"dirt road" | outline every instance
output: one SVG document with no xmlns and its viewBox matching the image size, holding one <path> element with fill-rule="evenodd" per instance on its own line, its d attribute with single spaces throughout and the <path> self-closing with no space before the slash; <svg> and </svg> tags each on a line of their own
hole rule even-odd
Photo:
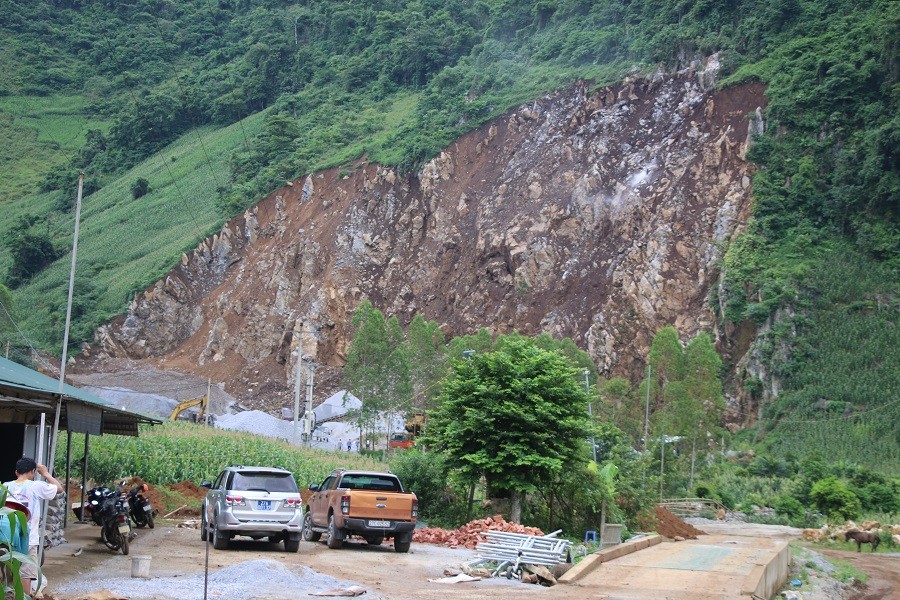
<svg viewBox="0 0 900 600">
<path fill-rule="evenodd" d="M 560 586 L 544 588 L 499 578 L 452 585 L 433 583 L 428 580 L 442 577 L 445 568 L 453 568 L 472 558 L 474 551 L 414 543 L 410 554 L 396 554 L 388 542 L 379 547 L 369 547 L 363 542 L 348 542 L 342 550 L 328 550 L 323 543 L 301 543 L 299 554 L 285 554 L 282 545 L 239 539 L 226 551 L 209 550 L 210 598 L 225 600 L 285 600 L 343 585 L 358 584 L 367 590 L 367 598 L 386 600 L 414 599 L 431 600 L 496 600 L 512 598 L 591 600 L 604 597 L 603 589 L 592 586 Z M 65 531 L 69 544 L 49 550 L 44 569 L 50 581 L 49 596 L 55 600 L 76 600 L 89 592 L 108 589 L 132 600 L 202 599 L 205 549 L 196 529 L 175 528 L 172 521 L 158 524 L 155 530 L 139 530 L 138 537 L 131 545 L 131 555 L 152 556 L 150 580 L 131 579 L 131 558 L 112 553 L 99 543 L 97 526 L 73 525 Z M 854 600 L 884 600 L 900 597 L 900 557 L 825 550 L 828 556 L 848 561 L 871 576 L 868 587 Z M 766 530 L 753 533 L 780 538 L 777 531 Z M 71 556 L 80 548 L 79 556 Z"/>
<path fill-rule="evenodd" d="M 848 562 L 857 569 L 867 574 L 870 578 L 867 584 L 852 600 L 895 600 L 900 599 L 900 554 L 874 554 L 870 552 L 851 552 L 835 550 L 819 550 L 827 557 Z"/>
<path fill-rule="evenodd" d="M 217 588 L 225 585 L 229 572 L 243 579 L 248 593 L 240 598 L 294 598 L 342 584 L 359 584 L 368 590 L 367 598 L 396 599 L 450 600 L 457 599 L 496 600 L 514 597 L 570 598 L 587 600 L 591 595 L 565 594 L 563 589 L 546 588 L 498 578 L 470 583 L 447 585 L 427 581 L 442 577 L 444 568 L 456 567 L 473 556 L 473 551 L 416 543 L 409 554 L 397 554 L 388 541 L 379 547 L 369 547 L 363 542 L 347 542 L 342 550 L 330 550 L 322 543 L 301 543 L 300 553 L 286 554 L 282 545 L 237 538 L 228 551 L 209 550 L 209 572 L 221 574 L 209 586 L 209 597 L 238 600 L 236 596 Z M 49 550 L 45 564 L 49 596 L 56 600 L 75 600 L 90 592 L 107 589 L 132 599 L 202 598 L 205 546 L 199 539 L 198 531 L 159 524 L 154 530 L 139 530 L 138 538 L 131 543 L 131 555 L 152 555 L 151 580 L 130 579 L 131 558 L 112 553 L 99 543 L 97 527 L 78 525 L 66 530 L 68 544 Z M 279 583 L 271 578 L 281 576 L 269 563 L 279 563 L 297 576 L 286 581 L 283 596 L 273 590 Z M 258 570 L 263 566 L 267 571 L 249 575 L 238 567 L 248 564 Z M 76 557 L 71 555 L 79 548 L 82 552 Z"/>
</svg>

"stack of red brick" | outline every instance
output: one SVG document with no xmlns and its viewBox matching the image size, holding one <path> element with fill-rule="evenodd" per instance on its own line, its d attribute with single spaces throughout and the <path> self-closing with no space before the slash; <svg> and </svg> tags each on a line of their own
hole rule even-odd
<svg viewBox="0 0 900 600">
<path fill-rule="evenodd" d="M 540 529 L 533 527 L 528 527 L 505 521 L 501 515 L 496 515 L 491 517 L 471 521 L 455 530 L 449 530 L 433 527 L 428 527 L 416 529 L 413 536 L 413 541 L 421 543 L 427 543 L 443 545 L 453 548 L 460 546 L 468 548 L 475 548 L 477 543 L 487 541 L 480 533 L 492 530 L 538 536 L 545 535 Z"/>
</svg>

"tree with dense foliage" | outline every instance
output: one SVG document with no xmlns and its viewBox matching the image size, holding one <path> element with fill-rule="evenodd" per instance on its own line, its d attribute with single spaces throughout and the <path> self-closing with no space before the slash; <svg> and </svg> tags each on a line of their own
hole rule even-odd
<svg viewBox="0 0 900 600">
<path fill-rule="evenodd" d="M 844 482 L 834 477 L 829 477 L 819 481 L 814 484 L 810 493 L 810 499 L 819 510 L 833 520 L 840 522 L 859 517 L 861 507 L 859 498 L 850 490 Z"/>
<path fill-rule="evenodd" d="M 445 455 L 451 468 L 470 482 L 484 476 L 492 488 L 509 491 L 511 496 L 510 519 L 519 522 L 521 515 L 523 494 L 534 490 L 585 454 L 585 438 L 587 434 L 587 394 L 578 381 L 578 370 L 561 353 L 543 349 L 533 340 L 515 334 L 497 338 L 493 351 L 451 361 L 452 369 L 444 387 L 439 408 L 431 413 L 424 443 Z"/>
<path fill-rule="evenodd" d="M 446 371 L 446 362 L 444 352 L 444 335 L 438 323 L 426 321 L 421 315 L 416 314 L 410 323 L 408 329 L 408 349 L 410 368 L 410 379 L 412 387 L 413 405 L 416 410 L 423 410 L 433 408 L 433 399 L 439 395 L 439 382 Z"/>
<path fill-rule="evenodd" d="M 394 432 L 394 419 L 405 417 L 413 407 L 413 385 L 410 373 L 411 356 L 403 331 L 396 316 L 385 319 L 383 314 L 366 299 L 359 306 L 353 316 L 352 323 L 354 333 L 344 371 L 345 380 L 350 391 L 361 399 L 362 407 L 356 414 L 357 424 L 362 428 L 372 428 L 376 418 L 384 418 L 387 439 Z"/>
<path fill-rule="evenodd" d="M 7 274 L 6 283 L 13 288 L 34 276 L 60 255 L 53 244 L 48 229 L 41 219 L 33 215 L 22 215 L 17 221 L 6 233 L 3 240 L 3 245 L 10 253 L 13 261 Z"/>
</svg>

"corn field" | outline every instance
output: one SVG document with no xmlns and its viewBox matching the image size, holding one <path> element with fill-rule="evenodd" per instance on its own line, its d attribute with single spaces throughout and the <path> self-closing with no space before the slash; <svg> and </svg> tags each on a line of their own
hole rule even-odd
<svg viewBox="0 0 900 600">
<path fill-rule="evenodd" d="M 180 482 L 186 480 L 199 483 L 205 480 L 212 481 L 226 465 L 279 466 L 291 471 L 301 487 L 320 481 L 332 470 L 339 467 L 386 471 L 386 464 L 356 454 L 294 448 L 286 442 L 248 433 L 220 430 L 190 423 L 168 422 L 154 427 L 142 427 L 139 437 L 106 435 L 89 439 L 88 476 L 97 482 L 108 483 L 127 476 L 138 475 L 147 481 L 157 485 Z M 72 477 L 80 477 L 83 457 L 84 437 L 80 434 L 72 434 Z M 65 447 L 62 441 L 57 453 L 55 473 L 63 474 L 65 467 Z"/>
</svg>

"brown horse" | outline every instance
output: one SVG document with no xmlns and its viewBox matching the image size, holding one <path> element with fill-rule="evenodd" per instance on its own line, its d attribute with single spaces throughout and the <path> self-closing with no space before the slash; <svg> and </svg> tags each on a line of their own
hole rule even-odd
<svg viewBox="0 0 900 600">
<path fill-rule="evenodd" d="M 879 536 L 877 532 L 864 532 L 857 530 L 850 530 L 845 533 L 845 542 L 851 540 L 856 541 L 858 550 L 858 552 L 861 552 L 861 543 L 870 543 L 872 547 L 872 552 L 875 552 L 880 542 Z"/>
</svg>

